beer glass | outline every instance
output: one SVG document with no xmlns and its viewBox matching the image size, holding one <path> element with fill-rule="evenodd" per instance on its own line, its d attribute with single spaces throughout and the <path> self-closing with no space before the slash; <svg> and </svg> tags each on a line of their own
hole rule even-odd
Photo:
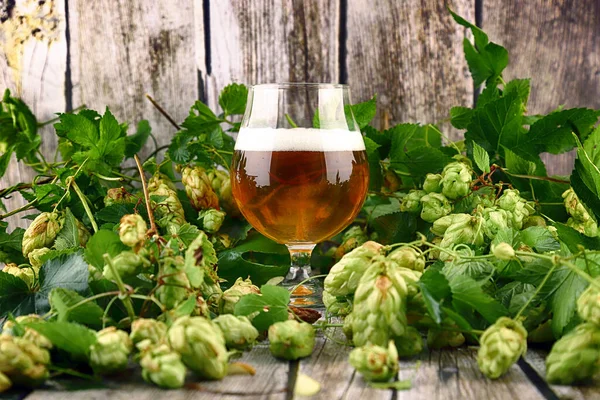
<svg viewBox="0 0 600 400">
<path fill-rule="evenodd" d="M 250 88 L 245 112 L 235 146 L 231 175 L 233 196 L 243 215 L 257 231 L 277 242 L 286 245 L 291 255 L 291 266 L 284 283 L 290 285 L 310 276 L 310 255 L 316 244 L 332 237 L 349 225 L 360 211 L 368 189 L 368 166 L 363 138 L 350 108 L 349 86 L 339 84 L 285 83 L 255 85 Z"/>
</svg>

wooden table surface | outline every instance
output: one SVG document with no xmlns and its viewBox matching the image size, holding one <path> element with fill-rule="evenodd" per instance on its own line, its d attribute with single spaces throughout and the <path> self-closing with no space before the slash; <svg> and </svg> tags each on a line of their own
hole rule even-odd
<svg viewBox="0 0 600 400">
<path fill-rule="evenodd" d="M 29 393 L 14 394 L 13 398 L 32 400 L 89 400 L 104 399 L 127 400 L 166 399 L 170 400 L 189 399 L 269 399 L 280 400 L 294 398 L 292 389 L 299 374 L 305 374 L 321 383 L 321 390 L 313 399 L 428 399 L 479 399 L 489 400 L 498 399 L 571 399 L 575 400 L 600 399 L 600 382 L 581 387 L 548 385 L 544 380 L 544 350 L 530 350 L 525 358 L 515 365 L 501 378 L 493 381 L 486 378 L 479 371 L 476 360 L 477 347 L 467 347 L 438 351 L 423 351 L 419 358 L 401 360 L 401 369 L 398 375 L 399 380 L 412 379 L 412 388 L 404 391 L 371 389 L 347 362 L 351 348 L 342 344 L 343 338 L 340 328 L 328 329 L 329 337 L 319 336 L 312 356 L 297 362 L 280 361 L 271 356 L 267 343 L 261 343 L 235 361 L 247 362 L 257 370 L 255 375 L 232 375 L 222 380 L 192 384 L 181 390 L 162 390 L 143 382 L 138 369 L 127 371 L 123 376 L 103 382 L 92 387 L 86 383 L 79 390 L 67 391 L 62 381 L 52 381 L 44 387 Z M 189 376 L 188 383 L 193 382 L 193 377 Z"/>
</svg>

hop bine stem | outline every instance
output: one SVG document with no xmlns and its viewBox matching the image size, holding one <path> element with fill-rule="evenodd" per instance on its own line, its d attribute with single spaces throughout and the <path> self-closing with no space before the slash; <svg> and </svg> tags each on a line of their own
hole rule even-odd
<svg viewBox="0 0 600 400">
<path fill-rule="evenodd" d="M 147 183 L 144 174 L 143 168 L 139 158 L 136 153 L 134 158 L 139 171 L 147 210 L 148 217 L 150 222 L 150 230 L 148 231 L 148 235 L 154 235 L 158 233 L 158 230 L 155 221 L 152 208 L 151 206 L 149 193 Z"/>
<path fill-rule="evenodd" d="M 131 322 L 133 322 L 135 318 L 135 313 L 129 292 L 127 290 L 116 268 L 115 267 L 111 258 L 108 254 L 104 254 L 104 259 L 110 270 L 115 279 L 115 281 L 120 291 L 120 297 L 126 309 Z"/>
<path fill-rule="evenodd" d="M 74 190 L 80 199 L 94 230 L 94 232 L 98 232 L 99 229 L 92 212 L 90 207 L 88 203 L 89 201 L 85 195 L 82 192 L 76 183 L 74 179 L 73 179 L 69 181 Z"/>
</svg>

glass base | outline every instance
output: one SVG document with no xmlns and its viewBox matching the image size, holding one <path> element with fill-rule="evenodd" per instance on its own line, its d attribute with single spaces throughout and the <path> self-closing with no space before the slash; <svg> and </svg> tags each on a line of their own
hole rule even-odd
<svg viewBox="0 0 600 400">
<path fill-rule="evenodd" d="M 318 280 L 310 280 L 307 282 L 303 282 L 311 277 L 312 270 L 310 266 L 310 257 L 315 244 L 311 243 L 294 243 L 286 245 L 290 253 L 291 261 L 291 266 L 282 284 L 283 286 L 292 291 L 290 305 L 298 307 L 319 308 L 323 308 L 322 297 L 322 288 Z"/>
<path fill-rule="evenodd" d="M 320 281 L 316 280 L 312 280 L 297 286 L 300 281 L 290 281 L 284 280 L 281 285 L 290 291 L 291 291 L 290 305 L 293 306 L 302 308 L 323 309 L 324 307 L 322 300 L 323 289 Z"/>
</svg>

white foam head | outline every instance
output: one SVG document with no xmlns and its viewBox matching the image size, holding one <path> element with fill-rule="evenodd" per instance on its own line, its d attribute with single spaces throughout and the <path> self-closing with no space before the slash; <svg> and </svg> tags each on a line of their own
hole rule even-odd
<svg viewBox="0 0 600 400">
<path fill-rule="evenodd" d="M 235 146 L 235 150 L 252 151 L 316 151 L 320 152 L 333 151 L 361 151 L 365 150 L 364 142 L 360 132 L 340 129 L 326 129 L 304 128 L 282 129 L 264 128 L 242 128 L 238 135 Z"/>
</svg>

